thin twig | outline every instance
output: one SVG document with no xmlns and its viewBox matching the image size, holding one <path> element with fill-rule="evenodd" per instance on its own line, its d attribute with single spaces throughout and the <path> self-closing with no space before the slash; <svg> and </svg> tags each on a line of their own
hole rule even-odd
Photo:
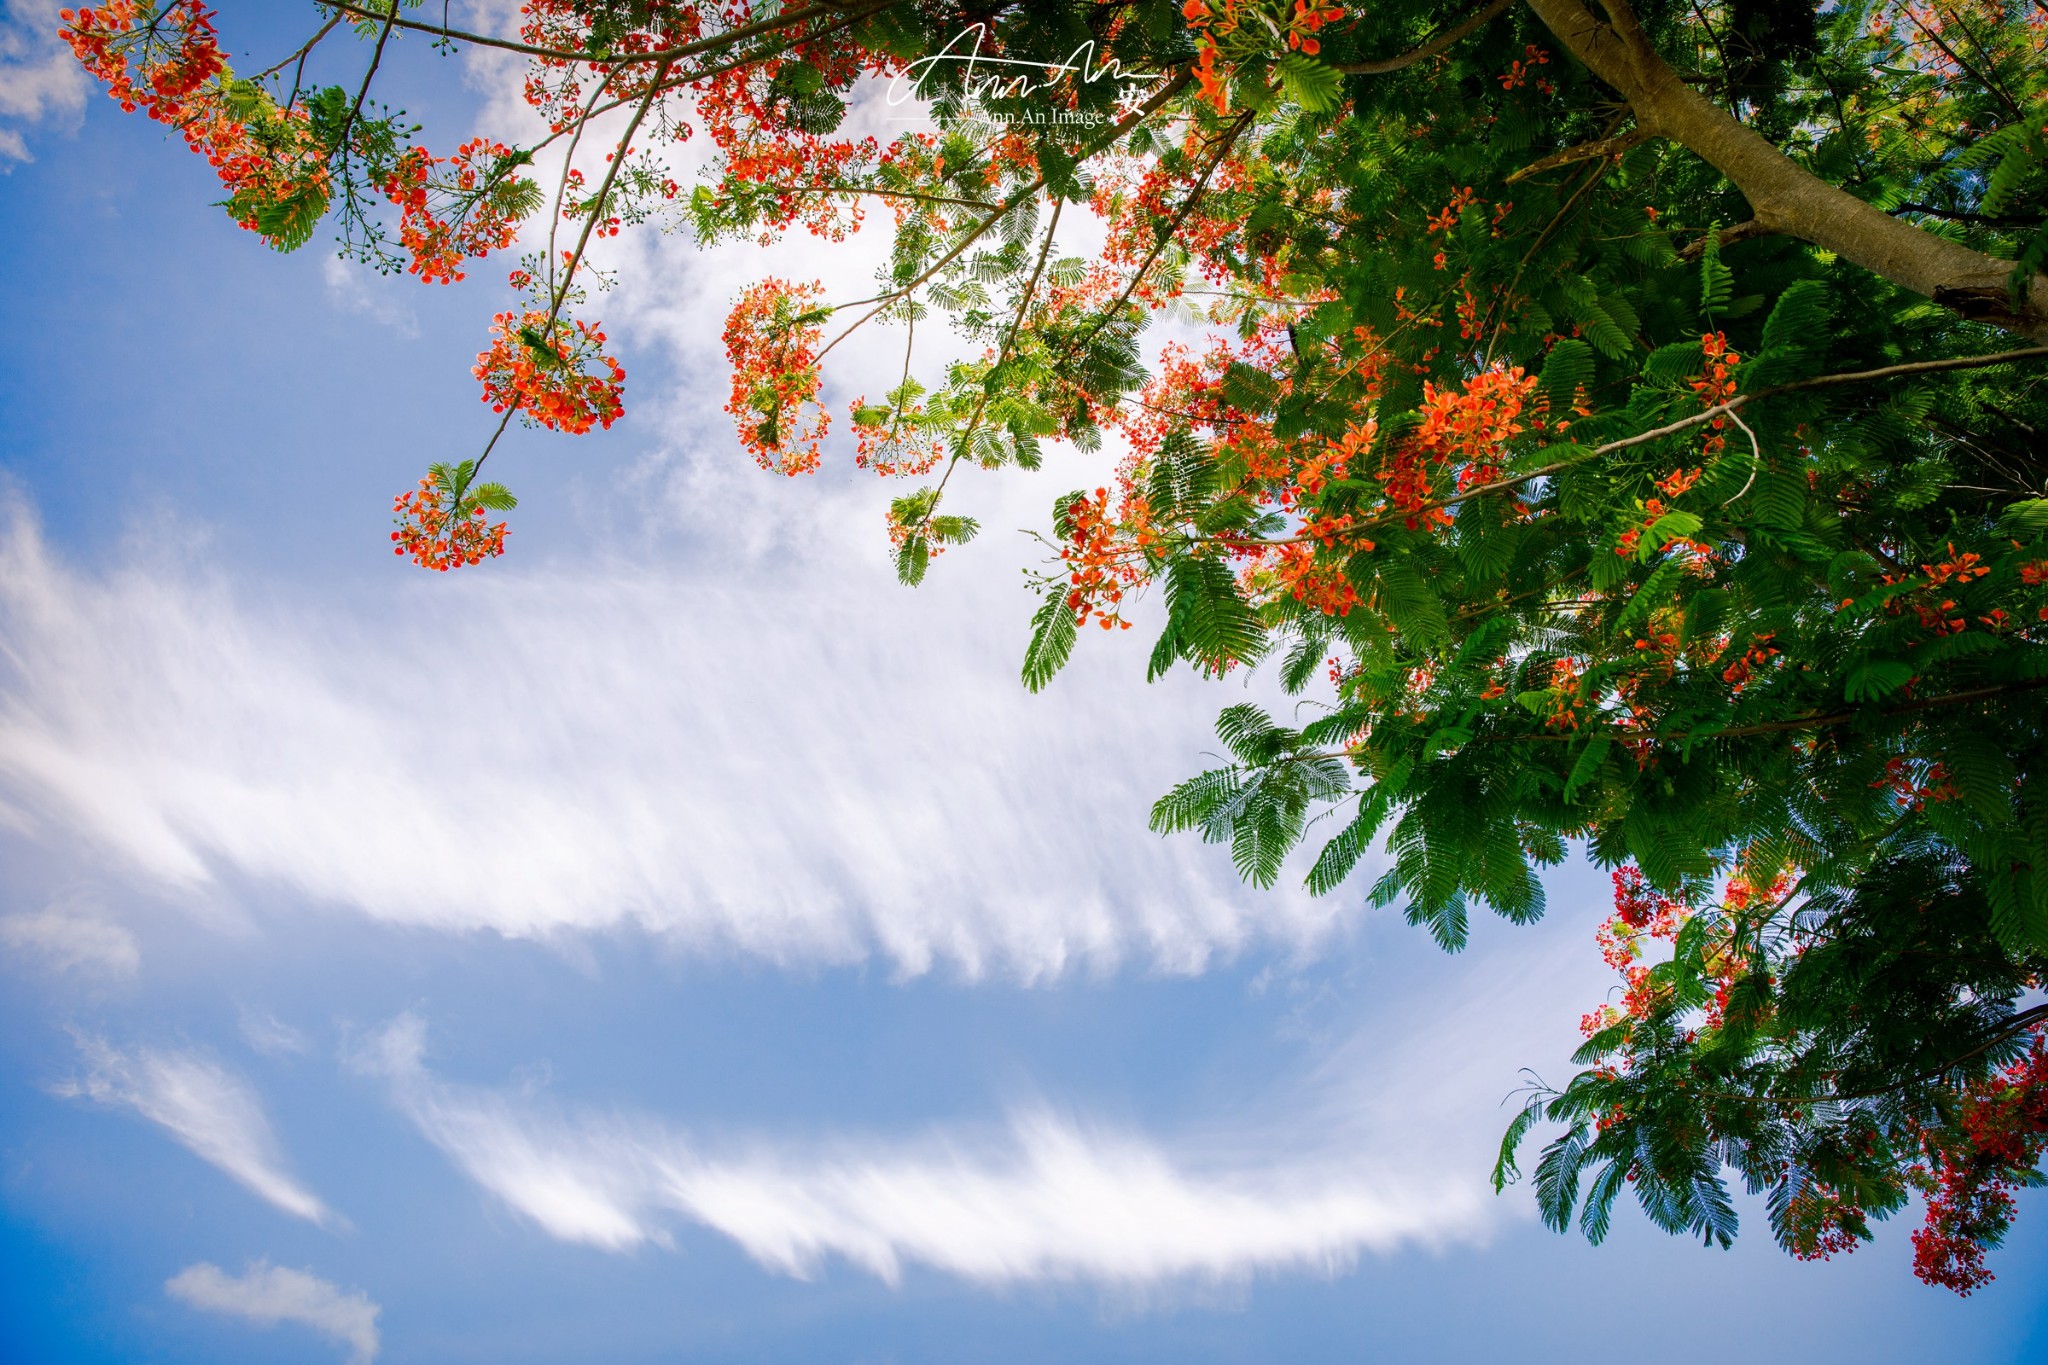
<svg viewBox="0 0 2048 1365">
<path fill-rule="evenodd" d="M 341 22 L 341 16 L 337 13 L 329 19 L 305 44 L 272 66 L 255 74 L 251 79 L 260 81 L 277 74 L 285 67 L 296 62 L 302 66 L 306 56 Z"/>
<path fill-rule="evenodd" d="M 1614 452 L 1685 431 L 1759 400 L 1796 391 L 1877 382 L 1902 376 L 1981 368 L 2048 357 L 2048 345 L 1983 355 L 1904 363 L 1871 370 L 1819 376 L 1791 382 L 1740 395 L 1692 415 L 1636 435 L 1611 441 L 1566 459 L 1474 487 L 1454 495 L 1352 525 L 1337 533 L 1341 538 L 1530 483 Z M 1306 535 L 1241 542 L 1249 545 L 1272 546 L 1322 541 L 1325 537 Z"/>
<path fill-rule="evenodd" d="M 369 64 L 355 97 L 348 110 L 335 143 L 345 159 L 349 153 L 349 136 L 358 117 L 394 26 L 398 9 L 398 0 L 388 0 L 392 7 L 387 13 Z"/>
<path fill-rule="evenodd" d="M 1648 140 L 1653 135 L 1639 128 L 1622 134 L 1572 146 L 1550 154 L 1507 175 L 1505 183 L 1512 184 L 1545 171 L 1587 160 L 1618 155 Z"/>
<path fill-rule="evenodd" d="M 1371 75 L 1390 74 L 1437 55 L 1508 9 L 1516 0 L 1491 0 L 1483 8 L 1456 25 L 1407 52 L 1388 59 L 1334 65 L 1334 69 L 1342 75 Z"/>
<path fill-rule="evenodd" d="M 1891 1094 L 1905 1087 L 1938 1078 L 2004 1041 L 2048 1019 L 2048 1005 L 2039 1005 L 2015 1015 L 1999 1026 L 1980 1044 L 1941 1064 L 1877 1089 L 1808 1096 L 1746 1095 L 1732 1092 L 1698 1090 L 1694 1092 L 1706 1098 L 1733 1102 L 1793 1106 L 1807 1106 L 1876 1098 Z"/>
<path fill-rule="evenodd" d="M 934 490 L 923 517 L 910 529 L 914 531 L 931 520 L 954 470 L 964 457 L 992 396 L 992 382 L 996 373 L 1007 360 L 1019 335 L 1053 245 L 1063 200 L 1055 197 L 1053 211 L 1034 271 L 1020 300 L 1018 308 L 997 359 L 984 380 L 982 392 Z"/>
<path fill-rule="evenodd" d="M 1505 318 L 1500 326 L 1495 326 L 1492 320 L 1496 309 L 1512 301 L 1514 291 L 1530 263 L 1586 193 L 1616 162 L 1604 158 L 1590 169 L 1585 177 L 1523 255 L 1506 289 L 1495 293 L 1489 301 L 1486 315 L 1481 321 L 1478 332 L 1490 332 L 1484 361 L 1490 364 Z M 1618 118 L 1609 123 L 1610 130 L 1620 123 Z"/>
<path fill-rule="evenodd" d="M 998 222 L 1046 186 L 1045 175 L 1041 175 L 1003 200 L 997 208 L 968 231 L 948 250 L 910 282 L 882 296 L 873 308 L 834 337 L 817 355 L 818 362 L 849 335 L 893 303 L 907 296 L 939 273 Z M 1140 107 L 1111 127 L 1075 159 L 1076 166 L 1117 140 L 1179 93 L 1193 78 L 1187 70 L 1183 70 Z"/>
<path fill-rule="evenodd" d="M 1057 361 L 1064 362 L 1101 332 L 1130 299 L 1141 282 L 1195 207 L 1205 195 L 1209 181 L 1253 116 L 1249 110 L 1234 121 L 1220 138 L 1216 149 L 1189 194 L 1157 237 L 1151 249 L 1120 293 L 1089 331 L 1070 342 L 1061 351 Z"/>
<path fill-rule="evenodd" d="M 843 6 L 825 4 L 813 5 L 731 29 L 678 47 L 599 57 L 586 52 L 545 47 L 435 24 L 395 18 L 398 0 L 392 0 L 392 11 L 389 15 L 340 0 L 324 0 L 341 13 L 367 19 L 386 19 L 398 28 L 429 33 L 455 41 L 547 59 L 596 66 L 623 66 L 656 63 L 666 66 L 678 60 L 704 52 L 715 51 L 751 37 L 795 26 L 817 17 L 844 14 Z M 886 0 L 857 13 L 859 18 L 899 5 L 903 0 Z"/>
<path fill-rule="evenodd" d="M 600 214 L 630 151 L 631 141 L 660 92 L 660 82 L 669 65 L 664 62 L 657 66 L 656 73 L 645 95 L 619 140 L 603 181 L 589 207 L 581 233 L 565 265 L 560 283 L 552 293 L 550 309 L 538 332 L 542 338 L 551 341 L 555 325 Z M 480 471 L 519 405 L 515 393 L 497 430 L 476 462 L 475 471 Z"/>
</svg>

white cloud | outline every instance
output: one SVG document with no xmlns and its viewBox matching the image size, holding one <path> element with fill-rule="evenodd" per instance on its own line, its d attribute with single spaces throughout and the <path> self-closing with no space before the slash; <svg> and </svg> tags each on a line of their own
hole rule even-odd
<svg viewBox="0 0 2048 1365">
<path fill-rule="evenodd" d="M 194 1052 L 141 1048 L 124 1053 L 97 1039 L 80 1035 L 77 1040 L 89 1068 L 83 1079 L 57 1087 L 58 1094 L 83 1097 L 132 1110 L 169 1131 L 180 1143 L 268 1202 L 287 1213 L 329 1227 L 342 1220 L 291 1173 L 260 1100 L 248 1083 L 213 1059 Z"/>
<path fill-rule="evenodd" d="M 980 1283 L 1077 1280 L 1136 1287 L 1172 1280 L 1229 1281 L 1267 1270 L 1340 1271 L 1362 1252 L 1481 1237 L 1496 1211 L 1479 1178 L 1470 1141 L 1419 1143 L 1360 1128 L 1357 1116 L 1289 1102 L 1264 1125 L 1191 1134 L 1172 1144 L 1032 1106 L 998 1126 L 954 1125 L 911 1137 L 705 1145 L 659 1121 L 551 1109 L 522 1097 L 443 1081 L 425 1066 L 420 1022 L 405 1017 L 358 1058 L 361 1068 L 387 1077 L 402 1109 L 471 1179 L 558 1239 L 618 1251 L 667 1242 L 677 1217 L 719 1231 L 767 1268 L 804 1278 L 835 1256 L 893 1283 L 913 1263 Z"/>
<path fill-rule="evenodd" d="M 84 104 L 90 83 L 69 50 L 57 40 L 59 0 L 8 0 L 0 13 L 0 118 L 35 124 L 51 113 L 76 113 Z M 18 129 L 0 128 L 0 172 L 10 169 L 8 163 L 33 160 Z"/>
<path fill-rule="evenodd" d="M 415 285 L 410 278 L 389 279 L 338 256 L 329 256 L 322 263 L 322 277 L 331 303 L 342 311 L 366 316 L 407 339 L 417 338 L 420 331 L 416 311 L 396 296 L 396 289 Z"/>
<path fill-rule="evenodd" d="M 36 838 L 154 885 L 216 895 L 228 875 L 399 923 L 530 936 L 635 923 L 697 950 L 737 950 L 779 962 L 849 962 L 877 953 L 912 974 L 947 961 L 969 977 L 998 971 L 1028 980 L 1131 963 L 1189 973 L 1258 942 L 1305 950 L 1328 933 L 1342 908 L 1295 893 L 1247 894 L 1219 850 L 1145 833 L 1150 801 L 1201 763 L 1220 696 L 1191 678 L 1146 687 L 1139 641 L 1081 659 L 1048 696 L 1027 698 L 1014 677 L 1031 603 L 1002 544 L 915 594 L 896 587 L 872 546 L 876 521 L 852 521 L 853 494 L 819 496 L 819 544 L 747 577 L 726 558 L 711 566 L 566 564 L 407 580 L 348 603 L 230 591 L 187 566 L 139 560 L 102 576 L 72 570 L 48 554 L 25 514 L 0 536 L 0 798 L 40 814 Z M 1044 489 L 998 514 L 1018 525 Z"/>
<path fill-rule="evenodd" d="M 134 935 L 93 903 L 80 899 L 59 900 L 39 910 L 0 916 L 0 942 L 15 952 L 40 959 L 57 972 L 118 979 L 132 979 L 140 968 L 140 950 Z"/>
<path fill-rule="evenodd" d="M 238 1011 L 238 1026 L 244 1040 L 253 1050 L 264 1056 L 275 1057 L 303 1054 L 309 1049 L 310 1043 L 304 1034 L 271 1014 L 254 1010 L 245 1005 Z"/>
<path fill-rule="evenodd" d="M 251 1263 L 240 1277 L 231 1276 L 215 1265 L 204 1261 L 188 1267 L 165 1283 L 166 1293 L 194 1307 L 240 1317 L 266 1328 L 282 1322 L 299 1323 L 350 1347 L 350 1365 L 370 1365 L 380 1350 L 377 1320 L 381 1309 L 361 1291 L 344 1294 L 337 1286 L 308 1272 L 273 1266 L 262 1260 Z"/>
<path fill-rule="evenodd" d="M 860 280 L 888 247 L 880 229 L 839 244 L 796 236 L 774 254 L 641 233 L 605 246 L 626 285 L 602 305 L 640 345 L 674 352 L 675 389 L 630 395 L 636 424 L 661 438 L 661 451 L 587 508 L 620 558 L 541 564 L 515 539 L 515 560 L 357 596 L 267 599 L 183 565 L 133 561 L 101 576 L 53 560 L 24 516 L 0 528 L 0 630 L 17 643 L 0 665 L 0 801 L 44 813 L 35 836 L 97 863 L 109 854 L 143 881 L 211 896 L 233 879 L 408 925 L 537 936 L 637 924 L 698 952 L 738 951 L 780 963 L 886 959 L 904 974 L 946 964 L 965 975 L 1038 980 L 1126 966 L 1194 973 L 1255 945 L 1313 952 L 1345 912 L 1296 892 L 1247 893 L 1218 850 L 1145 832 L 1150 802 L 1203 763 L 1217 708 L 1244 695 L 1182 677 L 1146 686 L 1142 634 L 1089 640 L 1049 695 L 1029 699 L 1016 679 L 1032 605 L 1016 569 L 1039 554 L 1014 528 L 1047 525 L 1055 493 L 1106 478 L 1109 460 L 1054 450 L 1045 478 L 956 479 L 948 503 L 984 521 L 983 543 L 949 554 L 917 593 L 893 584 L 881 523 L 893 485 L 828 478 L 797 484 L 754 470 L 725 420 L 719 323 L 733 293 L 763 272 Z M 836 351 L 827 392 L 833 406 L 894 383 L 902 357 L 886 332 Z M 473 61 L 497 133 L 533 117 L 519 101 L 519 64 L 485 53 Z M 919 331 L 920 373 L 940 367 L 959 347 L 937 326 Z M 364 281 L 331 261 L 329 287 L 346 296 Z M 855 113 L 872 123 L 888 112 L 869 99 Z"/>
</svg>

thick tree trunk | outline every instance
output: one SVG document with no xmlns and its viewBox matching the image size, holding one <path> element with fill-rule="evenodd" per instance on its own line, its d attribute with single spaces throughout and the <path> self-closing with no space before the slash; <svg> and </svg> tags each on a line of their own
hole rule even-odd
<svg viewBox="0 0 2048 1365">
<path fill-rule="evenodd" d="M 1602 22 L 1582 0 L 1527 0 L 1531 8 L 1575 57 L 1629 101 L 1640 130 L 1678 142 L 1715 167 L 1747 198 L 1761 229 L 1799 237 L 1868 269 L 1963 316 L 2027 336 L 2048 340 L 2048 276 L 2035 275 L 2016 310 L 2008 286 L 2012 264 L 1952 242 L 1892 217 L 1806 171 L 1786 155 L 1688 86 L 1651 46 L 1622 0 L 1600 0 L 1612 22 Z"/>
</svg>

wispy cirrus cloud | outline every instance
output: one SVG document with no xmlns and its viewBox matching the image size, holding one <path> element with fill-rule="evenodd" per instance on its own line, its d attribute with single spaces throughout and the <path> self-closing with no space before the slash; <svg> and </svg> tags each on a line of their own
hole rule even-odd
<svg viewBox="0 0 2048 1365">
<path fill-rule="evenodd" d="M 532 936 L 637 924 L 696 950 L 741 952 L 778 962 L 848 962 L 879 955 L 907 974 L 948 962 L 964 974 L 1038 979 L 1127 965 L 1190 973 L 1257 943 L 1304 950 L 1330 931 L 1340 907 L 1291 892 L 1249 897 L 1217 850 L 1144 832 L 1150 801 L 1198 763 L 1218 700 L 1192 679 L 1147 688 L 1132 657 L 1082 659 L 1060 697 L 1025 699 L 1013 674 L 1031 602 L 996 558 L 916 595 L 897 589 L 881 566 L 830 545 L 746 582 L 668 562 L 557 565 L 392 586 L 367 600 L 275 602 L 225 587 L 194 566 L 138 561 L 102 575 L 53 559 L 24 513 L 0 532 L 0 778 L 0 797 L 39 813 L 32 837 L 155 887 L 210 894 L 229 876 L 394 923 Z"/>
<path fill-rule="evenodd" d="M 1211 1132 L 1173 1143 L 1031 1107 L 996 1125 L 955 1125 L 907 1137 L 706 1143 L 659 1121 L 550 1108 L 528 1097 L 447 1082 L 426 1067 L 421 1021 L 399 1019 L 358 1055 L 358 1067 L 387 1079 L 397 1103 L 423 1133 L 475 1182 L 555 1238 L 617 1251 L 668 1243 L 678 1220 L 713 1228 L 769 1269 L 804 1278 L 837 1257 L 892 1283 L 914 1264 L 976 1282 L 1081 1281 L 1130 1286 L 1177 1280 L 1230 1281 L 1265 1271 L 1337 1272 L 1364 1252 L 1477 1238 L 1495 1217 L 1479 1182 L 1382 1141 L 1327 1113 L 1291 1111 L 1267 1128 Z"/>
<path fill-rule="evenodd" d="M 189 1266 L 164 1284 L 167 1294 L 193 1307 L 242 1318 L 266 1328 L 285 1322 L 301 1324 L 350 1348 L 349 1365 L 369 1365 L 379 1353 L 378 1306 L 363 1292 L 344 1293 L 337 1286 L 306 1271 L 274 1266 L 262 1260 L 250 1263 L 241 1276 L 232 1276 L 213 1263 L 202 1262 Z"/>
<path fill-rule="evenodd" d="M 56 1093 L 128 1109 L 161 1126 L 187 1148 L 280 1210 L 323 1226 L 338 1226 L 341 1218 L 293 1175 L 257 1093 L 245 1080 L 208 1055 L 194 1051 L 148 1048 L 122 1051 L 88 1035 L 76 1037 L 87 1069 L 81 1078 L 55 1087 Z"/>
<path fill-rule="evenodd" d="M 16 954 L 36 959 L 58 973 L 119 980 L 133 979 L 140 969 L 141 952 L 134 934 L 89 899 L 71 898 L 57 900 L 37 910 L 19 912 L 0 917 L 0 943 Z"/>
<path fill-rule="evenodd" d="M 243 1039 L 253 1051 L 268 1057 L 280 1057 L 307 1053 L 311 1045 L 305 1034 L 269 1013 L 255 1010 L 245 1005 L 238 1012 L 238 1029 Z"/>
</svg>

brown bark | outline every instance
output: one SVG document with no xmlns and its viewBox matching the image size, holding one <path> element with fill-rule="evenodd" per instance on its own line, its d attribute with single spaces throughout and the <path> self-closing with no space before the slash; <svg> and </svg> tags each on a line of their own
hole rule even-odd
<svg viewBox="0 0 2048 1365">
<path fill-rule="evenodd" d="M 1531 8 L 1575 57 L 1629 101 L 1639 130 L 1680 143 L 1720 171 L 1750 202 L 1760 231 L 1793 235 L 1830 251 L 1967 318 L 2038 339 L 2048 339 L 2048 276 L 2036 274 L 2015 310 L 2008 285 L 2013 265 L 1904 223 L 1815 176 L 1687 85 L 1651 46 L 1623 0 L 1600 0 L 1609 20 L 1598 18 L 1583 0 L 1527 0 Z"/>
</svg>

